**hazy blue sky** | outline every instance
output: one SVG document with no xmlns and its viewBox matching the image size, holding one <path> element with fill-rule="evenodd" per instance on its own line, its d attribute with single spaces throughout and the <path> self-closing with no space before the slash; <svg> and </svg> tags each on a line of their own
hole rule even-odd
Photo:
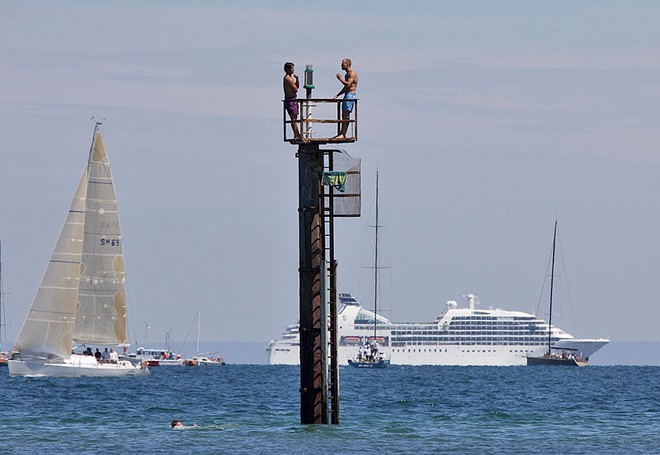
<svg viewBox="0 0 660 455">
<path fill-rule="evenodd" d="M 478 293 L 482 305 L 537 312 L 551 244 L 552 225 L 557 216 L 572 305 L 560 307 L 556 323 L 579 337 L 608 337 L 615 341 L 659 341 L 660 299 L 655 285 L 660 275 L 660 182 L 660 6 L 657 2 L 549 1 L 435 1 L 421 2 L 279 2 L 278 8 L 265 1 L 22 2 L 0 1 L 0 231 L 10 344 L 19 330 L 56 240 L 88 153 L 93 130 L 92 116 L 105 117 L 103 131 L 116 182 L 124 231 L 131 341 L 144 342 L 146 322 L 150 325 L 147 344 L 161 344 L 169 328 L 180 341 L 191 328 L 198 308 L 203 312 L 202 337 L 210 340 L 267 341 L 298 318 L 297 167 L 294 147 L 282 141 L 282 63 L 314 64 L 317 97 L 332 97 L 340 88 L 334 76 L 343 57 L 350 57 L 360 77 L 360 140 L 345 150 L 363 160 L 363 218 L 338 220 L 337 253 L 340 263 L 340 290 L 353 293 L 371 307 L 370 252 L 375 169 L 380 168 L 384 266 L 382 294 L 386 317 L 399 321 L 432 321 L 449 299 L 463 303 L 462 294 Z"/>
</svg>

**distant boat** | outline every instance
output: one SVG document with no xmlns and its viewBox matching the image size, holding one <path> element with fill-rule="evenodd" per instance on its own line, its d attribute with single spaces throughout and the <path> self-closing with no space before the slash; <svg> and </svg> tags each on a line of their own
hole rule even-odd
<svg viewBox="0 0 660 455">
<path fill-rule="evenodd" d="M 349 365 L 358 368 L 385 368 L 389 366 L 390 361 L 381 350 L 381 346 L 377 334 L 378 317 L 377 316 L 378 290 L 378 273 L 379 269 L 378 258 L 378 231 L 381 226 L 379 225 L 378 198 L 379 193 L 378 180 L 378 172 L 376 173 L 375 222 L 375 242 L 374 265 L 374 300 L 373 337 L 369 338 L 365 341 L 364 346 L 360 346 L 357 356 L 347 360 Z M 380 337 L 381 343 L 385 339 Z"/>
<path fill-rule="evenodd" d="M 126 329 L 126 307 L 123 238 L 120 228 L 118 206 L 109 162 L 100 131 L 100 123 L 96 123 L 89 155 L 69 211 L 40 284 L 17 339 L 9 361 L 9 373 L 13 376 L 64 376 L 68 377 L 91 376 L 136 376 L 149 374 L 146 365 L 134 365 L 126 360 L 99 361 L 93 356 L 72 353 L 73 345 L 117 346 L 127 344 Z"/>
<path fill-rule="evenodd" d="M 189 366 L 197 366 L 220 365 L 225 365 L 226 363 L 223 357 L 219 357 L 209 356 L 209 354 L 216 354 L 214 353 L 200 353 L 200 346 L 199 348 L 201 325 L 201 310 L 198 310 L 197 321 L 197 329 L 196 352 L 195 356 L 189 359 L 185 359 L 184 365 Z"/>
<path fill-rule="evenodd" d="M 148 367 L 163 366 L 182 366 L 185 361 L 180 355 L 168 349 L 149 348 L 139 347 L 135 353 L 131 353 L 127 355 L 127 359 L 133 361 L 132 363 L 146 362 Z"/>
<path fill-rule="evenodd" d="M 1 240 L 0 243 L 0 367 L 7 366 L 8 362 L 8 358 L 7 354 L 4 350 L 3 342 L 6 335 L 5 324 L 5 308 L 4 295 L 2 281 L 2 251 Z"/>
<path fill-rule="evenodd" d="M 582 358 L 582 354 L 576 349 L 569 349 L 565 347 L 560 348 L 552 346 L 552 336 L 553 328 L 552 324 L 553 304 L 554 278 L 557 225 L 557 221 L 555 221 L 553 238 L 551 272 L 549 307 L 548 339 L 547 344 L 547 351 L 541 356 L 527 356 L 527 365 L 545 365 L 568 366 L 584 366 L 588 365 L 588 358 Z"/>
<path fill-rule="evenodd" d="M 147 348 L 141 347 L 137 348 L 136 352 L 125 352 L 123 356 L 119 357 L 131 361 L 134 365 L 145 361 L 148 367 L 165 366 L 182 366 L 185 361 L 180 354 L 176 353 L 170 349 L 170 342 L 172 329 L 165 334 L 165 348 Z M 149 326 L 147 322 L 146 326 L 146 330 L 148 330 Z M 147 338 L 147 332 L 145 331 L 145 341 Z"/>
<path fill-rule="evenodd" d="M 219 365 L 226 365 L 226 363 L 222 357 L 193 356 L 191 359 L 186 359 L 185 364 L 187 366 L 198 366 Z"/>
</svg>

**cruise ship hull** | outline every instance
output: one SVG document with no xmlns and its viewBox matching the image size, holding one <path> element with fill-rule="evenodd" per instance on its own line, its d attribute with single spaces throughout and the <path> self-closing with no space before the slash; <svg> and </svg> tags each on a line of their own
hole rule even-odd
<svg viewBox="0 0 660 455">
<path fill-rule="evenodd" d="M 527 365 L 527 358 L 531 356 L 542 356 L 548 347 L 541 346 L 533 348 L 524 345 L 514 346 L 504 346 L 496 347 L 483 345 L 461 346 L 454 345 L 450 346 L 436 345 L 438 346 L 415 347 L 396 349 L 384 349 L 384 353 L 388 356 L 391 365 L 416 365 L 461 366 L 506 366 Z M 299 365 L 299 350 L 297 346 L 279 344 L 274 341 L 267 350 L 267 363 L 272 364 Z M 575 340 L 581 348 L 584 356 L 588 357 L 606 344 L 608 340 Z M 338 350 L 340 365 L 348 365 L 348 360 L 355 357 L 356 349 L 341 346 Z M 570 348 L 570 343 L 564 343 L 564 347 Z"/>
</svg>

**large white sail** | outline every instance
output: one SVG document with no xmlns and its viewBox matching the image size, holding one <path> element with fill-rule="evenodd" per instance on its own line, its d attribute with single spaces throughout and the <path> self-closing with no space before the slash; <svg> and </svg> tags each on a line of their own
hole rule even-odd
<svg viewBox="0 0 660 455">
<path fill-rule="evenodd" d="M 126 313 L 125 282 L 123 256 L 123 239 L 121 233 L 118 210 L 118 205 L 109 162 L 100 131 L 96 128 L 88 164 L 88 182 L 87 187 L 81 274 L 78 296 L 78 307 L 76 312 L 75 333 L 74 340 L 79 343 L 101 345 L 121 344 L 126 342 Z"/>
<path fill-rule="evenodd" d="M 81 259 L 83 239 L 85 200 L 87 189 L 87 168 L 85 168 L 50 260 L 14 347 L 24 357 L 66 358 L 71 354 L 79 279 L 81 268 Z"/>
</svg>

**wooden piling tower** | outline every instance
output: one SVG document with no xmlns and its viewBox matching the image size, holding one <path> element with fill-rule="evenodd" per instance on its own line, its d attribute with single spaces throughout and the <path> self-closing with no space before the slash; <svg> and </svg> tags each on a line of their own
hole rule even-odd
<svg viewBox="0 0 660 455">
<path fill-rule="evenodd" d="M 297 100 L 299 116 L 292 121 L 286 113 L 286 100 L 283 108 L 284 141 L 297 146 L 299 185 L 299 322 L 300 348 L 300 412 L 302 424 L 339 424 L 339 381 L 336 270 L 338 265 L 334 255 L 334 217 L 339 216 L 359 216 L 359 159 L 357 168 L 336 170 L 334 156 L 339 153 L 348 156 L 343 150 L 323 148 L 320 145 L 350 143 L 357 141 L 357 99 L 350 120 L 341 120 L 341 100 L 329 99 L 313 99 L 311 95 L 313 70 L 309 64 L 305 71 L 306 98 Z M 336 209 L 336 185 L 323 183 L 329 174 L 338 181 L 356 178 L 358 190 L 340 196 L 357 199 L 357 211 L 354 204 L 350 209 Z M 349 134 L 341 138 L 333 137 L 338 133 L 343 122 L 349 122 Z M 293 137 L 291 126 L 296 121 L 301 137 Z M 323 109 L 332 112 L 324 116 Z"/>
</svg>

